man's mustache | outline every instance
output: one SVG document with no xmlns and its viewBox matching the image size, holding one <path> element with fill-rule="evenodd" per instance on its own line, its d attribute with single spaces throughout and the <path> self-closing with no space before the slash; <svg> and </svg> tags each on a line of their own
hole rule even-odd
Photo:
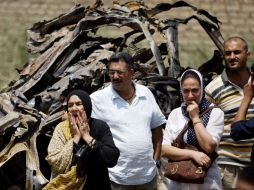
<svg viewBox="0 0 254 190">
<path fill-rule="evenodd" d="M 230 63 L 239 62 L 237 59 L 231 59 L 227 61 Z"/>
<path fill-rule="evenodd" d="M 122 82 L 122 80 L 120 79 L 113 79 L 113 82 Z"/>
</svg>

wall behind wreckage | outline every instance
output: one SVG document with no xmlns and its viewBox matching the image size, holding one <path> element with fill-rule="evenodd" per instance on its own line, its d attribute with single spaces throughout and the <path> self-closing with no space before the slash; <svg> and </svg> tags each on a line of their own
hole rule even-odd
<svg viewBox="0 0 254 190">
<path fill-rule="evenodd" d="M 32 26 L 32 24 L 41 20 L 51 19 L 68 10 L 76 3 L 80 3 L 84 5 L 90 5 L 95 1 L 87 0 L 4 0 L 0 0 L 0 88 L 6 86 L 11 80 L 16 79 L 18 74 L 15 68 L 21 68 L 27 62 L 29 58 L 36 57 L 29 55 L 26 51 L 26 29 Z M 186 0 L 186 2 L 198 7 L 206 10 L 219 19 L 222 23 L 221 27 L 222 35 L 226 38 L 233 35 L 238 35 L 243 37 L 249 42 L 250 50 L 254 54 L 253 50 L 254 32 L 254 0 Z M 213 49 L 216 47 L 196 21 L 192 21 L 187 25 L 179 25 L 179 32 L 180 56 L 181 65 L 185 66 L 196 67 L 210 58 L 213 54 Z M 193 13 L 191 9 L 187 8 L 182 8 L 170 11 L 166 14 L 160 16 L 163 18 L 185 18 L 189 16 Z M 159 2 L 173 3 L 173 0 L 151 0 L 146 4 L 150 7 Z M 104 0 L 105 7 L 112 7 L 112 1 L 110 0 Z M 248 63 L 252 63 L 254 59 L 252 58 Z M 120 4 L 127 1 L 120 0 Z"/>
</svg>

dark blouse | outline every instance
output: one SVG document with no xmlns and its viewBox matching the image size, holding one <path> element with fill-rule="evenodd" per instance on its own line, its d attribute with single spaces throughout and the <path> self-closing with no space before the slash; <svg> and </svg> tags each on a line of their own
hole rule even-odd
<svg viewBox="0 0 254 190">
<path fill-rule="evenodd" d="M 90 123 L 90 133 L 93 138 L 97 140 L 92 150 L 84 141 L 79 144 L 74 144 L 73 152 L 74 154 L 74 158 L 73 163 L 78 162 L 78 171 L 82 172 L 87 174 L 87 180 L 84 189 L 87 190 L 111 190 L 109 177 L 108 172 L 108 167 L 112 167 L 116 165 L 120 153 L 117 147 L 115 146 L 111 132 L 108 125 L 104 122 L 100 120 L 96 119 L 92 119 Z M 86 148 L 85 153 L 81 154 L 83 155 L 80 159 L 75 156 L 83 144 Z"/>
<path fill-rule="evenodd" d="M 254 118 L 248 120 L 244 120 L 238 121 L 232 124 L 231 129 L 231 134 L 230 134 L 233 140 L 237 141 L 241 140 L 254 138 Z M 251 159 L 251 165 L 254 166 L 254 144 L 252 148 Z"/>
</svg>

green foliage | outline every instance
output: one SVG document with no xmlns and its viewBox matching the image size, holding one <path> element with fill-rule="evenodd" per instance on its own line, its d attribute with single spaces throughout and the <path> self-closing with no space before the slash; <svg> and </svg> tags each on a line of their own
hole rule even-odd
<svg viewBox="0 0 254 190">
<path fill-rule="evenodd" d="M 0 25 L 4 26 L 0 28 L 0 35 L 2 32 L 2 38 L 1 43 L 3 43 L 2 48 L 0 52 L 1 59 L 0 70 L 0 86 L 1 88 L 7 85 L 11 80 L 16 79 L 17 79 L 18 75 L 16 68 L 21 68 L 28 59 L 29 56 L 26 50 L 26 34 L 24 25 L 20 26 L 19 30 L 13 30 L 12 24 L 13 23 L 9 22 Z"/>
</svg>

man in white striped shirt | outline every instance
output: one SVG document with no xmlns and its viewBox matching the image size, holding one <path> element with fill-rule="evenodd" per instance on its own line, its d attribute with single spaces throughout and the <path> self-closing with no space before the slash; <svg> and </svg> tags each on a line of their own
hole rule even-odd
<svg viewBox="0 0 254 190">
<path fill-rule="evenodd" d="M 218 163 L 220 167 L 221 171 L 222 182 L 223 188 L 228 189 L 235 188 L 240 169 L 250 163 L 250 157 L 253 140 L 243 141 L 234 142 L 230 136 L 231 126 L 238 109 L 244 96 L 243 91 L 243 87 L 247 84 L 250 79 L 250 72 L 247 66 L 247 61 L 250 55 L 248 48 L 247 42 L 243 39 L 239 37 L 232 37 L 225 41 L 224 46 L 224 52 L 225 68 L 222 74 L 215 78 L 212 82 L 208 84 L 205 90 L 208 99 L 218 105 L 224 112 L 224 118 L 225 124 L 223 136 L 220 144 L 218 153 L 219 153 Z M 254 101 L 252 101 L 249 108 L 247 113 L 246 118 L 250 118 L 254 116 Z"/>
</svg>

